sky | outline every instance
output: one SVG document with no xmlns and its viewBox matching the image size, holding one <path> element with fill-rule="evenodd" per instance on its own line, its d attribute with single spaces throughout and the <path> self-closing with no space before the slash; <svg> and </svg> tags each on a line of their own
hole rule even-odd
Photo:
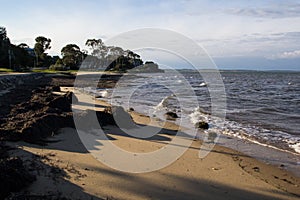
<svg viewBox="0 0 300 200">
<path fill-rule="evenodd" d="M 49 1 L 27 0 L 0 0 L 1 9 L 0 16 L 0 26 L 6 27 L 11 43 L 18 44 L 24 42 L 33 47 L 35 37 L 42 35 L 52 40 L 51 44 L 52 48 L 47 52 L 51 55 L 60 55 L 61 48 L 67 44 L 73 43 L 79 45 L 83 49 L 89 49 L 83 45 L 88 38 L 100 38 L 105 41 L 124 32 L 144 28 L 157 28 L 170 30 L 190 38 L 206 51 L 220 69 L 289 70 L 300 70 L 300 1 L 294 0 L 253 0 L 249 1 L 239 0 L 216 0 L 212 1 L 208 0 L 171 0 L 155 1 L 145 0 L 116 0 L 112 1 L 92 0 L 53 0 Z M 183 63 L 178 61 L 171 56 L 165 56 L 165 63 L 181 68 L 186 67 Z M 140 52 L 143 59 L 156 59 L 146 53 Z"/>
</svg>

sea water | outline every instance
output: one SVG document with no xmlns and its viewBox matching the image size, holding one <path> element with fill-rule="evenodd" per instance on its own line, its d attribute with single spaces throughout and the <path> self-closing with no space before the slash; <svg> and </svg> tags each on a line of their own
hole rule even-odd
<svg viewBox="0 0 300 200">
<path fill-rule="evenodd" d="M 224 85 L 226 104 L 226 117 L 222 117 L 214 116 L 211 110 L 212 106 L 212 101 L 210 93 L 210 85 L 204 81 L 203 75 L 197 71 L 185 70 L 175 72 L 140 74 L 135 78 L 126 79 L 126 76 L 117 83 L 116 87 L 112 89 L 86 88 L 88 92 L 92 93 L 96 96 L 101 96 L 112 104 L 123 106 L 128 110 L 131 106 L 136 111 L 152 117 L 165 118 L 164 114 L 169 111 L 176 112 L 180 118 L 173 122 L 188 128 L 194 128 L 195 124 L 200 121 L 204 121 L 209 123 L 209 130 L 219 134 L 218 144 L 235 149 L 252 156 L 277 165 L 283 165 L 294 172 L 299 176 L 300 159 L 300 72 L 286 72 L 236 71 L 221 71 L 220 76 Z M 202 139 L 200 134 L 192 136 Z"/>
</svg>

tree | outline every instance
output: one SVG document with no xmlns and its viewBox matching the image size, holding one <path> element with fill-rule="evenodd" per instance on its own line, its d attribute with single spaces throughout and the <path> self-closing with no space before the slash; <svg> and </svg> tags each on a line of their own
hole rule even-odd
<svg viewBox="0 0 300 200">
<path fill-rule="evenodd" d="M 91 68 L 98 69 L 100 68 L 105 70 L 120 71 L 126 71 L 142 64 L 143 64 L 143 61 L 141 60 L 139 55 L 130 50 L 124 50 L 120 47 L 116 46 L 106 46 L 101 39 L 88 39 L 86 42 L 86 46 L 90 47 L 91 53 L 91 55 L 85 65 L 85 66 L 89 66 Z"/>
<path fill-rule="evenodd" d="M 88 39 L 85 44 L 85 45 L 89 47 L 93 50 L 99 49 L 100 46 L 100 49 L 103 45 L 104 47 L 104 44 L 102 40 L 100 39 Z M 93 51 L 92 54 L 93 56 Z"/>
<path fill-rule="evenodd" d="M 28 49 L 29 47 L 26 43 L 22 43 L 17 46 L 23 49 Z"/>
<path fill-rule="evenodd" d="M 69 44 L 62 48 L 61 52 L 63 64 L 71 69 L 78 69 L 79 67 L 79 66 L 83 60 L 84 56 L 84 54 L 77 45 L 73 44 Z"/>
<path fill-rule="evenodd" d="M 36 43 L 35 44 L 34 49 L 36 56 L 37 61 L 37 66 L 42 66 L 49 63 L 49 58 L 45 52 L 47 50 L 51 48 L 50 43 L 51 43 L 51 39 L 47 38 L 43 36 L 40 36 L 35 39 Z"/>
<path fill-rule="evenodd" d="M 107 62 L 106 58 L 109 51 L 108 47 L 104 45 L 103 41 L 100 39 L 88 39 L 86 42 L 86 46 L 90 47 L 91 51 L 91 55 L 95 57 L 94 58 L 90 60 L 94 60 L 94 64 L 93 65 L 98 67 L 102 67 L 106 66 Z"/>
<path fill-rule="evenodd" d="M 0 67 L 3 67 L 8 68 L 6 67 L 10 66 L 10 56 L 9 56 L 11 52 L 10 47 L 10 41 L 8 37 L 7 36 L 7 32 L 5 27 L 0 27 Z"/>
<path fill-rule="evenodd" d="M 7 36 L 7 32 L 5 27 L 0 27 L 0 42 L 8 39 Z"/>
</svg>

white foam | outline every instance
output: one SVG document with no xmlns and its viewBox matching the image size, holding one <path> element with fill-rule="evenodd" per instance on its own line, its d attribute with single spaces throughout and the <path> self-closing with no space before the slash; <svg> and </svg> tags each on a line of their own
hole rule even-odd
<svg viewBox="0 0 300 200">
<path fill-rule="evenodd" d="M 198 107 L 196 108 L 195 108 L 193 112 L 189 115 L 190 119 L 190 120 L 194 125 L 201 120 L 208 120 L 207 116 L 200 111 L 202 110 Z"/>
<path fill-rule="evenodd" d="M 106 90 L 98 92 L 101 96 L 101 97 L 106 98 L 108 97 L 108 92 L 109 91 Z"/>
<path fill-rule="evenodd" d="M 203 82 L 198 86 L 202 87 L 206 87 L 208 85 L 204 82 Z"/>
<path fill-rule="evenodd" d="M 169 103 L 169 99 L 171 99 L 175 97 L 175 95 L 173 94 L 169 96 L 168 96 L 163 99 L 162 100 L 158 105 L 153 108 L 156 110 L 161 110 L 167 108 Z"/>
<path fill-rule="evenodd" d="M 297 144 L 289 145 L 292 149 L 293 149 L 298 153 L 300 154 L 300 143 L 295 143 Z"/>
</svg>

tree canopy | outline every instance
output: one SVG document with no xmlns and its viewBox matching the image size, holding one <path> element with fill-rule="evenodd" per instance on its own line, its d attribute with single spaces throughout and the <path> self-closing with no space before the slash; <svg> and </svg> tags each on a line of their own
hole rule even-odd
<svg viewBox="0 0 300 200">
<path fill-rule="evenodd" d="M 139 55 L 130 50 L 125 50 L 120 47 L 116 46 L 106 46 L 101 39 L 88 39 L 86 42 L 86 46 L 90 47 L 91 53 L 91 59 L 90 57 L 88 61 L 89 63 L 84 66 L 86 66 L 93 69 L 103 70 L 118 71 L 126 71 L 133 68 L 143 64 L 143 61 L 141 60 Z"/>
<path fill-rule="evenodd" d="M 62 59 L 63 64 L 71 69 L 78 69 L 79 67 L 79 66 L 84 58 L 84 54 L 76 44 L 69 44 L 64 47 L 63 47 L 61 51 Z"/>
<path fill-rule="evenodd" d="M 33 49 L 25 43 L 21 43 L 17 45 L 11 44 L 5 27 L 0 27 L 0 67 L 16 69 L 35 67 L 49 68 L 62 70 L 69 69 L 79 69 L 81 64 L 85 69 L 98 70 L 122 71 L 126 71 L 137 67 L 143 65 L 143 62 L 140 55 L 130 50 L 124 50 L 123 48 L 116 46 L 106 46 L 102 40 L 96 38 L 87 40 L 85 44 L 88 48 L 90 53 L 86 50 L 81 50 L 79 46 L 75 44 L 68 44 L 61 49 L 61 58 L 58 56 L 51 56 L 46 53 L 51 47 L 51 39 L 44 36 L 39 36 L 35 38 L 35 43 Z"/>
</svg>

